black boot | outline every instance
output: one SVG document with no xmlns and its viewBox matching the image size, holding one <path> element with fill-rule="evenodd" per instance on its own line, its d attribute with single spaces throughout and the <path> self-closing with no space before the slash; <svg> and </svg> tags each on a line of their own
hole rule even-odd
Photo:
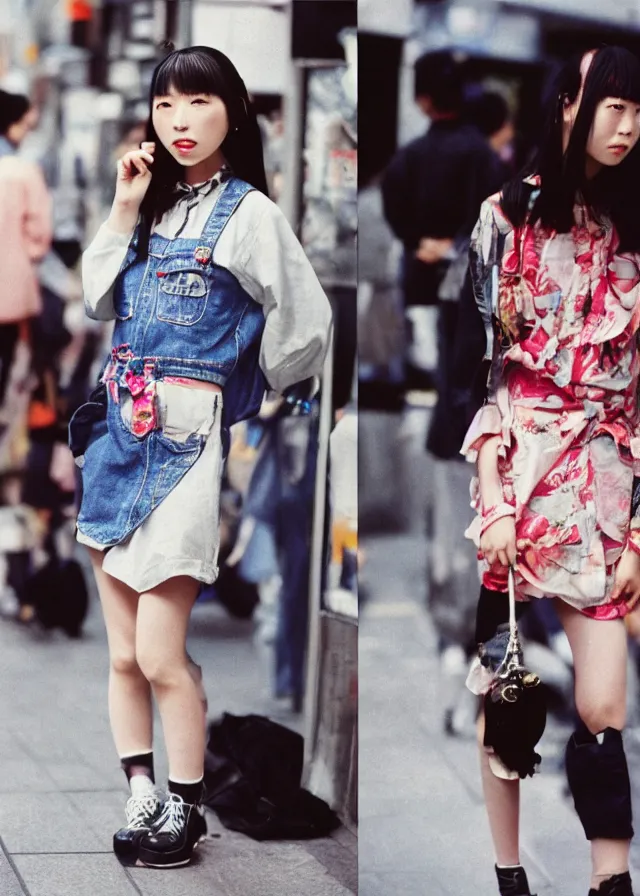
<svg viewBox="0 0 640 896">
<path fill-rule="evenodd" d="M 158 818 L 161 808 L 161 803 L 155 792 L 142 796 L 130 797 L 127 802 L 125 812 L 128 824 L 115 833 L 113 839 L 113 851 L 123 864 L 135 865 L 137 860 L 140 841 L 151 829 L 152 823 Z"/>
<path fill-rule="evenodd" d="M 518 866 L 514 868 L 500 868 L 496 865 L 496 874 L 497 874 L 500 896 L 535 896 L 530 891 L 526 874 L 522 866 Z"/>
<path fill-rule="evenodd" d="M 141 840 L 139 850 L 139 860 L 149 867 L 168 868 L 177 867 L 189 864 L 194 850 L 207 833 L 206 823 L 200 807 L 186 802 L 177 794 L 170 792 L 161 813 L 149 831 Z"/>
<path fill-rule="evenodd" d="M 589 891 L 589 896 L 633 896 L 631 878 L 629 872 L 615 875 L 603 882 L 597 890 L 591 888 Z"/>
</svg>

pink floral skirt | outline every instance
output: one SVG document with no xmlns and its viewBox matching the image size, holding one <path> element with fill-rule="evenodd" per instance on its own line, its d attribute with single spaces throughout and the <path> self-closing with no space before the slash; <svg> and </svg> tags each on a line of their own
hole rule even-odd
<svg viewBox="0 0 640 896">
<path fill-rule="evenodd" d="M 622 458 L 616 439 L 606 430 L 591 432 L 584 426 L 584 413 L 555 415 L 521 404 L 510 405 L 508 419 L 494 406 L 486 406 L 480 410 L 467 436 L 463 452 L 473 460 L 484 437 L 502 432 L 499 470 L 505 501 L 515 508 L 517 560 L 516 585 L 518 599 L 557 597 L 590 617 L 602 620 L 623 617 L 629 611 L 624 598 L 613 601 L 609 598 L 614 582 L 617 564 L 626 545 L 629 532 L 633 481 L 633 463 Z M 498 592 L 507 590 L 506 572 L 502 566 L 492 567 L 479 555 L 483 585 Z M 472 504 L 479 513 L 465 534 L 479 547 L 482 506 L 477 477 L 472 481 Z M 575 430 L 582 421 L 582 432 Z"/>
</svg>

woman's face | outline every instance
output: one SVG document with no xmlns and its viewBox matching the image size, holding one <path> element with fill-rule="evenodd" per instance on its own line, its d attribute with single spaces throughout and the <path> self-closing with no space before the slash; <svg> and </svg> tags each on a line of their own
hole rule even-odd
<svg viewBox="0 0 640 896">
<path fill-rule="evenodd" d="M 598 102 L 586 147 L 587 177 L 593 177 L 604 167 L 615 167 L 626 157 L 636 144 L 640 136 L 640 104 L 619 98 L 608 97 Z M 566 150 L 582 100 L 584 83 L 596 53 L 590 52 L 584 55 L 580 66 L 581 78 L 581 86 L 574 102 L 565 101 L 563 113 L 563 145 Z"/>
<path fill-rule="evenodd" d="M 181 165 L 194 168 L 210 161 L 214 173 L 224 161 L 220 147 L 229 130 L 228 114 L 224 103 L 219 96 L 208 94 L 187 95 L 179 93 L 172 88 L 167 96 L 156 96 L 153 101 L 152 112 L 152 122 L 159 139 L 165 147 Z"/>
<path fill-rule="evenodd" d="M 631 151 L 640 137 L 640 104 L 618 98 L 609 97 L 601 100 L 596 108 L 593 123 L 586 147 L 587 156 L 593 165 L 611 167 L 618 165 Z"/>
</svg>

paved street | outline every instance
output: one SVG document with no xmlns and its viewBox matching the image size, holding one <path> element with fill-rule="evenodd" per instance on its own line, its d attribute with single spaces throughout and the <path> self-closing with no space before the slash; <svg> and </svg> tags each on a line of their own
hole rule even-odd
<svg viewBox="0 0 640 896">
<path fill-rule="evenodd" d="M 356 891 L 356 850 L 354 834 L 341 828 L 330 838 L 305 842 L 259 843 L 223 828 L 212 813 L 208 814 L 210 836 L 192 867 L 170 871 L 122 868 L 111 852 L 111 833 L 121 825 L 127 788 L 113 748 L 107 721 L 106 686 L 108 665 L 105 635 L 99 608 L 94 600 L 84 639 L 74 643 L 62 635 L 38 635 L 5 621 L 0 624 L 0 896 L 203 896 L 347 896 Z M 256 711 L 296 727 L 296 719 L 277 709 L 269 697 L 267 659 L 252 639 L 253 623 L 233 621 L 216 605 L 203 604 L 194 611 L 190 652 L 203 667 L 211 718 L 225 711 L 241 714 Z M 158 755 L 158 781 L 166 780 L 166 757 Z"/>
<path fill-rule="evenodd" d="M 359 663 L 360 695 L 360 752 L 359 895 L 366 896 L 474 896 L 496 894 L 491 845 L 482 802 L 474 739 L 443 737 L 439 703 L 435 636 L 421 604 L 424 588 L 424 540 L 417 534 L 363 538 L 367 566 L 362 577 L 370 596 L 360 618 Z M 523 785 L 523 856 L 534 892 L 541 896 L 585 896 L 588 890 L 588 848 L 572 806 L 563 792 L 564 778 L 557 768 L 569 731 L 550 721 L 542 745 L 542 774 Z M 627 732 L 627 746 L 635 787 L 635 818 L 640 818 L 640 735 L 637 729 Z M 633 855 L 636 885 L 640 884 L 640 843 L 636 844 Z"/>
</svg>

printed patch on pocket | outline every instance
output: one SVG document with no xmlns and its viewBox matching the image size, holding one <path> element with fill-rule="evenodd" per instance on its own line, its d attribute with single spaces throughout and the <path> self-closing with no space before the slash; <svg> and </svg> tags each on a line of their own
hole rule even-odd
<svg viewBox="0 0 640 896">
<path fill-rule="evenodd" d="M 203 298 L 207 293 L 207 285 L 203 276 L 199 273 L 191 271 L 181 271 L 179 272 L 167 272 L 161 281 L 160 288 L 162 292 L 172 295 L 194 298 Z"/>
</svg>

